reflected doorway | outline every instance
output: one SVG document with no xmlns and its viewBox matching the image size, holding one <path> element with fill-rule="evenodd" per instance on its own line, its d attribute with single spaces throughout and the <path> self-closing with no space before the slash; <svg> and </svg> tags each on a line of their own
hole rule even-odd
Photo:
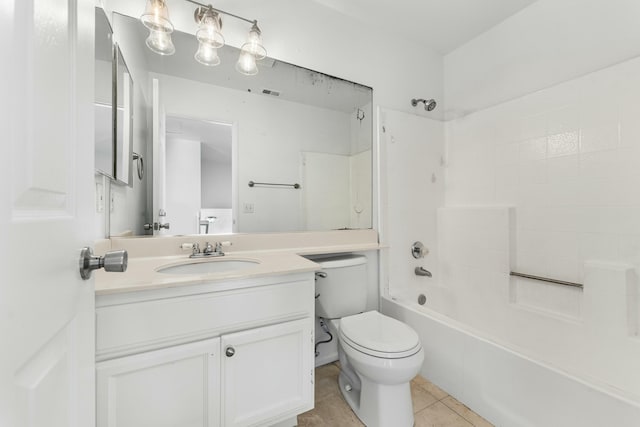
<svg viewBox="0 0 640 427">
<path fill-rule="evenodd" d="M 233 192 L 235 175 L 234 171 L 233 124 L 229 123 L 166 115 L 166 158 L 165 162 L 166 186 L 166 210 L 171 219 L 172 234 L 226 234 L 234 232 Z"/>
</svg>

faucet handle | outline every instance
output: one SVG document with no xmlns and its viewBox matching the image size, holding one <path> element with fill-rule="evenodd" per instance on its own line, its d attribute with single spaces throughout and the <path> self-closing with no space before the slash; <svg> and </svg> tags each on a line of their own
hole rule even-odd
<svg viewBox="0 0 640 427">
<path fill-rule="evenodd" d="M 218 252 L 222 252 L 222 247 L 232 246 L 232 242 L 228 241 L 223 241 L 221 242 L 216 242 L 215 251 Z"/>
<path fill-rule="evenodd" d="M 184 243 L 180 245 L 180 248 L 183 250 L 192 250 L 192 254 L 195 254 L 200 253 L 200 248 L 198 243 L 196 242 L 194 243 Z"/>
</svg>

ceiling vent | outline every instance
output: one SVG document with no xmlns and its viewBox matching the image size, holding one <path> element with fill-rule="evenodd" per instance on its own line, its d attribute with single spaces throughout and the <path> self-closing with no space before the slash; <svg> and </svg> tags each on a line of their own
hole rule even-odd
<svg viewBox="0 0 640 427">
<path fill-rule="evenodd" d="M 263 89 L 262 92 L 264 94 L 278 97 L 279 95 L 280 97 L 280 92 L 278 91 L 267 89 Z"/>
</svg>

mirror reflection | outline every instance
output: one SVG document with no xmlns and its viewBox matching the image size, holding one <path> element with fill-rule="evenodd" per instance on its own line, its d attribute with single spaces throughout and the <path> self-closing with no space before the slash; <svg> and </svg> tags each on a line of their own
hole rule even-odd
<svg viewBox="0 0 640 427">
<path fill-rule="evenodd" d="M 243 76 L 234 69 L 239 50 L 229 46 L 219 49 L 220 64 L 214 67 L 202 65 L 193 58 L 198 44 L 193 35 L 176 31 L 171 35 L 176 52 L 170 56 L 158 55 L 146 47 L 147 30 L 137 19 L 113 13 L 114 34 L 133 78 L 134 94 L 139 94 L 147 112 L 144 122 L 149 128 L 146 144 L 152 148 L 152 207 L 144 212 L 146 225 L 127 226 L 137 234 L 144 234 L 146 228 L 157 234 L 218 234 L 234 232 L 278 232 L 371 227 L 372 197 L 372 92 L 370 88 L 269 58 L 258 62 L 258 75 Z M 124 230 L 115 229 L 114 224 L 124 225 L 123 216 L 140 217 L 140 212 L 126 212 L 114 205 L 111 222 L 111 235 L 118 235 Z"/>
<path fill-rule="evenodd" d="M 166 129 L 166 211 L 173 213 L 171 228 L 172 234 L 224 234 L 233 232 L 232 203 L 232 124 L 167 115 Z"/>
<path fill-rule="evenodd" d="M 116 105 L 115 114 L 115 148 L 114 152 L 116 160 L 115 169 L 115 179 L 118 183 L 133 186 L 132 161 L 132 122 L 133 82 L 129 71 L 121 51 L 117 43 L 114 45 L 115 57 L 115 80 L 114 105 Z"/>
<path fill-rule="evenodd" d="M 113 79 L 113 52 L 112 31 L 105 12 L 100 8 L 95 8 L 95 87 L 94 94 L 95 98 L 94 107 L 95 135 L 95 167 L 96 171 L 109 177 L 114 178 L 113 129 L 112 95 Z"/>
</svg>

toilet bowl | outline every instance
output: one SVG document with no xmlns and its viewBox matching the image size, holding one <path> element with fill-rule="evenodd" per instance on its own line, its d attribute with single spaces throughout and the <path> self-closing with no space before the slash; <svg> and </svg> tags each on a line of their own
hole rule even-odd
<svg viewBox="0 0 640 427">
<path fill-rule="evenodd" d="M 354 412 L 367 427 L 412 427 L 414 422 L 410 386 L 410 381 L 418 374 L 424 359 L 424 352 L 417 333 L 406 324 L 375 311 L 365 311 L 367 296 L 367 258 L 360 255 L 344 255 L 313 259 L 323 270 L 316 275 L 316 315 L 331 322 L 338 331 L 338 355 L 341 362 L 339 384 L 343 396 Z"/>
<path fill-rule="evenodd" d="M 418 373 L 424 359 L 424 352 L 415 331 L 403 323 L 374 311 L 371 311 L 341 319 L 339 329 L 339 351 L 341 366 L 339 381 L 341 392 L 352 409 L 367 427 L 410 427 L 414 422 L 410 388 L 410 382 Z"/>
</svg>

